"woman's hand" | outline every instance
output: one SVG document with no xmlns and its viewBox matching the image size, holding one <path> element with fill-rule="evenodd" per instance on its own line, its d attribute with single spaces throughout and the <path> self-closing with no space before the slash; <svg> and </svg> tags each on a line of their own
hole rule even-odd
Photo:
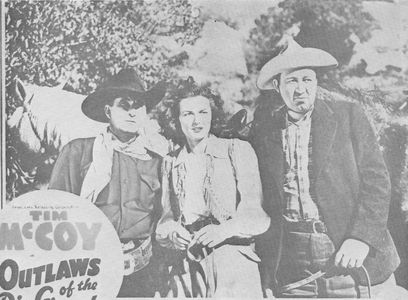
<svg viewBox="0 0 408 300">
<path fill-rule="evenodd" d="M 190 243 L 191 239 L 190 233 L 183 227 L 182 226 L 178 226 L 170 235 L 170 239 L 171 239 L 176 249 L 183 250 L 185 250 L 186 249 L 188 244 Z"/>
<path fill-rule="evenodd" d="M 227 227 L 220 225 L 209 225 L 204 227 L 195 233 L 194 236 L 192 243 L 200 243 L 205 246 L 212 247 L 214 247 L 225 241 L 227 239 L 231 237 L 232 237 L 232 235 L 227 228 Z"/>
</svg>

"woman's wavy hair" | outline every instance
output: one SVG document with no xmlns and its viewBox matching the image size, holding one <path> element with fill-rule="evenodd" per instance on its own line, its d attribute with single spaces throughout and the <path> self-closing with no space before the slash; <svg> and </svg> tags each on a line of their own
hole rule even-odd
<svg viewBox="0 0 408 300">
<path fill-rule="evenodd" d="M 160 110 L 158 119 L 159 123 L 162 128 L 164 136 L 170 139 L 177 144 L 183 146 L 186 142 L 185 137 L 182 131 L 179 121 L 179 105 L 182 99 L 198 96 L 202 96 L 209 99 L 212 113 L 212 118 L 210 132 L 218 137 L 225 124 L 225 114 L 223 110 L 223 102 L 220 97 L 211 90 L 208 85 L 198 86 L 192 77 L 187 78 L 189 79 L 183 79 L 177 80 L 173 86 L 169 89 L 166 97 L 163 102 L 164 109 Z"/>
</svg>

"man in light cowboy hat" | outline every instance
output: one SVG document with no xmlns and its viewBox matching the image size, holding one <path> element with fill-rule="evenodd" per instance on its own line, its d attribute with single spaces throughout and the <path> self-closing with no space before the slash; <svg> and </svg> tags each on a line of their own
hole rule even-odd
<svg viewBox="0 0 408 300">
<path fill-rule="evenodd" d="M 79 139 L 72 141 L 63 148 L 54 167 L 50 182 L 49 188 L 71 192 L 91 201 L 103 211 L 113 224 L 121 240 L 125 256 L 125 276 L 118 297 L 149 297 L 154 295 L 157 263 L 154 258 L 154 247 L 152 255 L 152 243 L 151 236 L 154 231 L 154 226 L 160 215 L 160 202 L 161 192 L 159 179 L 162 157 L 167 153 L 168 147 L 165 139 L 157 133 L 148 133 L 146 126 L 149 122 L 147 114 L 163 97 L 165 93 L 164 85 L 160 83 L 147 92 L 135 71 L 131 69 L 124 69 L 104 83 L 83 101 L 82 110 L 85 115 L 94 120 L 108 124 L 106 130 L 94 138 Z"/>
<path fill-rule="evenodd" d="M 274 90 L 274 100 L 282 100 L 284 104 L 278 109 L 269 108 L 271 103 L 260 105 L 255 113 L 252 135 L 253 146 L 257 153 L 264 192 L 264 207 L 272 219 L 271 227 L 257 242 L 257 249 L 262 259 L 261 271 L 267 296 L 272 291 L 278 297 L 346 297 L 351 298 L 385 295 L 396 287 L 393 274 L 400 261 L 387 226 L 388 210 L 390 198 L 390 183 L 389 176 L 373 131 L 361 108 L 354 103 L 329 99 L 317 85 L 316 71 L 337 66 L 336 58 L 324 51 L 314 48 L 303 48 L 291 39 L 286 49 L 262 67 L 257 82 L 258 88 L 262 90 Z"/>
</svg>

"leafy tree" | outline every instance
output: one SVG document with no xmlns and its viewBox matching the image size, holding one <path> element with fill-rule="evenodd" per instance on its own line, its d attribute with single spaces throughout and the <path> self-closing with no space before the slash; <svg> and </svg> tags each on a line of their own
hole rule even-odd
<svg viewBox="0 0 408 300">
<path fill-rule="evenodd" d="M 361 41 L 366 41 L 370 36 L 370 30 L 374 27 L 372 17 L 367 13 L 363 11 L 362 4 L 362 0 L 351 1 L 347 0 L 286 0 L 279 3 L 278 6 L 269 8 L 267 14 L 262 15 L 255 21 L 256 26 L 250 33 L 250 42 L 256 50 L 249 65 L 256 70 L 261 67 L 277 53 L 275 47 L 285 31 L 295 25 L 299 26 L 300 30 L 295 39 L 300 44 L 305 47 L 316 47 L 327 51 L 337 58 L 341 66 L 347 64 L 351 57 L 354 45 L 351 39 L 352 34 L 357 35 Z"/>
<path fill-rule="evenodd" d="M 196 39 L 201 24 L 191 14 L 192 7 L 184 0 L 158 1 L 140 1 L 62 1 L 58 2 L 36 1 L 10 2 L 6 18 L 7 34 L 7 56 L 8 82 L 18 75 L 23 79 L 41 85 L 56 85 L 62 73 L 70 74 L 69 83 L 72 90 L 84 93 L 92 91 L 101 80 L 124 66 L 137 67 L 141 72 L 144 79 L 151 83 L 168 75 L 166 52 L 155 47 L 155 37 L 160 36 L 172 36 L 179 44 L 190 43 Z"/>
<path fill-rule="evenodd" d="M 133 67 L 139 70 L 143 79 L 150 85 L 160 80 L 173 78 L 172 66 L 183 63 L 184 58 L 172 57 L 171 52 L 157 44 L 159 37 L 168 37 L 179 45 L 193 43 L 198 36 L 202 25 L 197 13 L 187 0 L 175 0 L 161 1 L 157 0 L 117 1 L 38 1 L 6 1 L 6 111 L 9 116 L 20 104 L 14 95 L 14 83 L 16 78 L 39 85 L 54 86 L 66 80 L 65 89 L 84 94 L 92 92 L 103 79 L 125 67 Z M 46 181 L 57 153 L 56 149 L 44 149 L 43 153 L 38 154 L 31 153 L 22 147 L 16 134 L 7 128 L 7 198 L 10 199 L 27 190 L 33 189 L 42 180 Z"/>
</svg>

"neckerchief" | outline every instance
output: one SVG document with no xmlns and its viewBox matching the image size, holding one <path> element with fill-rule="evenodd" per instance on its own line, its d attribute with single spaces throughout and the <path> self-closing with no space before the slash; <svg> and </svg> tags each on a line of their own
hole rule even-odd
<svg viewBox="0 0 408 300">
<path fill-rule="evenodd" d="M 93 146 L 92 155 L 93 159 L 84 179 L 81 190 L 80 196 L 89 200 L 94 203 L 102 190 L 110 181 L 112 173 L 113 157 L 114 151 L 117 151 L 129 156 L 142 160 L 149 160 L 153 157 L 146 151 L 149 150 L 163 156 L 168 152 L 168 143 L 166 139 L 158 133 L 146 135 L 144 129 L 141 134 L 127 142 L 122 142 L 113 135 L 109 128 L 106 128 L 106 130 L 96 136 Z"/>
</svg>

